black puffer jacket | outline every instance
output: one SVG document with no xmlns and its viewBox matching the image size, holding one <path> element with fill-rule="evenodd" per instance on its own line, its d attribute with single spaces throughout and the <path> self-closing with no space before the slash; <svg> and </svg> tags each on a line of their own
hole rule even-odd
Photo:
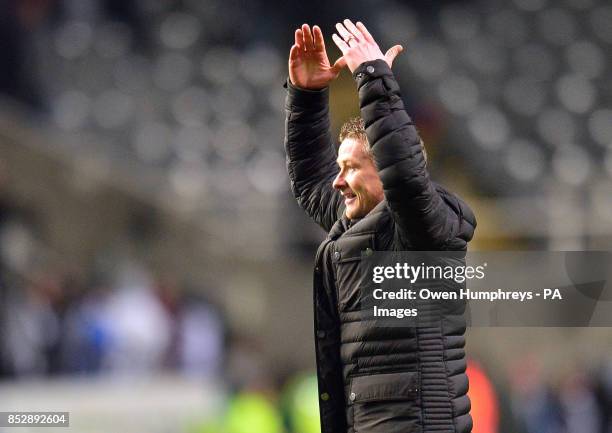
<svg viewBox="0 0 612 433">
<path fill-rule="evenodd" d="M 383 60 L 363 63 L 353 74 L 358 86 L 361 113 L 383 185 L 385 197 L 368 215 L 357 221 L 350 221 L 345 217 L 342 196 L 332 188 L 332 181 L 338 172 L 329 122 L 328 90 L 314 91 L 300 90 L 289 84 L 286 102 L 286 153 L 292 191 L 300 205 L 329 234 L 317 251 L 314 278 L 315 333 L 322 433 L 407 433 L 412 432 L 465 433 L 471 430 L 464 344 L 465 323 L 457 318 L 444 317 L 430 327 L 379 327 L 365 320 L 360 313 L 360 273 L 358 269 L 363 251 L 438 250 L 465 250 L 476 225 L 474 215 L 466 204 L 454 195 L 430 181 L 417 132 L 404 108 L 397 83 L 390 68 Z"/>
</svg>

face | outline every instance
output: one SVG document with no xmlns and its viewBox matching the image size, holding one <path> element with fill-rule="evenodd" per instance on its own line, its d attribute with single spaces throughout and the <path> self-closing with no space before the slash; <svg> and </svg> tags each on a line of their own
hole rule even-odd
<svg viewBox="0 0 612 433">
<path fill-rule="evenodd" d="M 362 143 L 354 138 L 346 138 L 340 145 L 337 162 L 341 170 L 333 182 L 333 187 L 341 192 L 344 198 L 346 207 L 346 216 L 350 219 L 355 219 L 363 217 L 369 213 L 384 197 L 382 185 L 378 172 L 371 157 L 366 152 Z"/>
</svg>

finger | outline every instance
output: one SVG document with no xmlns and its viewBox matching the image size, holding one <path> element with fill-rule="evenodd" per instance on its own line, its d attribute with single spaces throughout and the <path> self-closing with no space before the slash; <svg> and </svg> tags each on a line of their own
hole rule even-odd
<svg viewBox="0 0 612 433">
<path fill-rule="evenodd" d="M 296 29 L 295 34 L 295 45 L 301 50 L 303 50 L 304 49 L 303 44 L 303 34 L 301 29 Z"/>
<path fill-rule="evenodd" d="M 325 44 L 323 35 L 321 30 L 320 27 L 315 25 L 314 27 L 313 25 L 314 46 L 316 50 L 321 51 L 325 51 Z"/>
<path fill-rule="evenodd" d="M 347 65 L 346 60 L 343 55 L 342 57 L 341 57 L 337 59 L 332 67 L 333 72 L 336 74 L 337 74 Z"/>
<path fill-rule="evenodd" d="M 291 48 L 290 51 L 289 58 L 292 62 L 293 61 L 299 58 L 301 50 L 298 45 L 294 44 Z"/>
<path fill-rule="evenodd" d="M 366 40 L 369 42 L 375 43 L 375 41 L 374 39 L 365 26 L 362 22 L 358 21 L 356 24 L 356 26 L 361 32 Z"/>
<path fill-rule="evenodd" d="M 344 54 L 348 51 L 349 47 L 348 45 L 341 37 L 334 33 L 332 36 L 332 38 L 335 43 L 342 53 Z"/>
<path fill-rule="evenodd" d="M 400 45 L 396 45 L 392 47 L 385 53 L 385 59 L 386 59 L 389 66 L 391 66 L 395 58 L 403 51 L 403 47 Z"/>
<path fill-rule="evenodd" d="M 350 32 L 345 28 L 343 24 L 339 23 L 337 23 L 336 26 L 338 33 L 342 38 L 344 41 L 348 41 L 348 39 L 352 36 Z"/>
<path fill-rule="evenodd" d="M 364 40 L 364 36 L 360 31 L 350 19 L 345 19 L 343 22 L 346 29 L 350 32 L 355 36 L 357 40 Z"/>
<path fill-rule="evenodd" d="M 303 24 L 302 29 L 304 36 L 304 44 L 306 48 L 307 52 L 309 50 L 314 50 L 314 43 L 312 33 L 309 25 L 307 24 Z"/>
</svg>

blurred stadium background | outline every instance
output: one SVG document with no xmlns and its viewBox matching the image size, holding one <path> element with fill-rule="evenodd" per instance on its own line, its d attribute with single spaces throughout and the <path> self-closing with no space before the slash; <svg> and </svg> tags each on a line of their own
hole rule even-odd
<svg viewBox="0 0 612 433">
<path fill-rule="evenodd" d="M 324 235 L 298 209 L 289 192 L 282 145 L 285 63 L 294 29 L 304 22 L 322 26 L 331 58 L 339 55 L 330 38 L 334 23 L 346 17 L 363 20 L 384 47 L 400 42 L 406 49 L 394 65 L 407 105 L 426 141 L 433 177 L 460 193 L 474 208 L 480 222 L 471 250 L 610 250 L 612 242 L 612 6 L 603 0 L 548 0 L 405 2 L 390 0 L 296 1 L 228 0 L 4 0 L 0 14 L 0 410 L 70 410 L 72 431 L 103 432 L 317 433 L 318 428 L 311 314 L 311 265 L 316 244 Z M 469 329 L 468 348 L 476 433 L 612 433 L 612 331 L 604 328 L 492 329 Z M 346 71 L 332 87 L 333 128 L 358 112 L 354 83 Z"/>
</svg>

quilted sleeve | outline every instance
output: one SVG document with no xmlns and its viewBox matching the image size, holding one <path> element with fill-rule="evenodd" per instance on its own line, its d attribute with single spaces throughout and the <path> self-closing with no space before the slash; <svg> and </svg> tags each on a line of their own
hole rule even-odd
<svg viewBox="0 0 612 433">
<path fill-rule="evenodd" d="M 332 182 L 338 172 L 336 157 L 330 130 L 329 109 L 329 92 L 327 88 L 318 91 L 300 89 L 294 86 L 287 80 L 287 93 L 285 107 L 286 114 L 285 133 L 285 146 L 288 170 L 292 192 L 300 206 L 305 210 L 307 214 L 325 230 L 329 231 L 334 223 L 342 214 L 344 210 L 344 205 L 340 193 L 333 189 Z"/>
<path fill-rule="evenodd" d="M 371 146 L 374 159 L 382 181 L 386 200 L 396 222 L 400 237 L 409 240 L 411 245 L 424 250 L 465 249 L 468 241 L 472 238 L 476 223 L 472 212 L 462 201 L 450 194 L 442 194 L 430 179 L 417 130 L 405 109 L 401 96 L 399 86 L 390 68 L 384 60 L 378 60 L 363 63 L 353 73 L 358 86 L 361 115 L 365 123 L 367 136 Z"/>
</svg>

